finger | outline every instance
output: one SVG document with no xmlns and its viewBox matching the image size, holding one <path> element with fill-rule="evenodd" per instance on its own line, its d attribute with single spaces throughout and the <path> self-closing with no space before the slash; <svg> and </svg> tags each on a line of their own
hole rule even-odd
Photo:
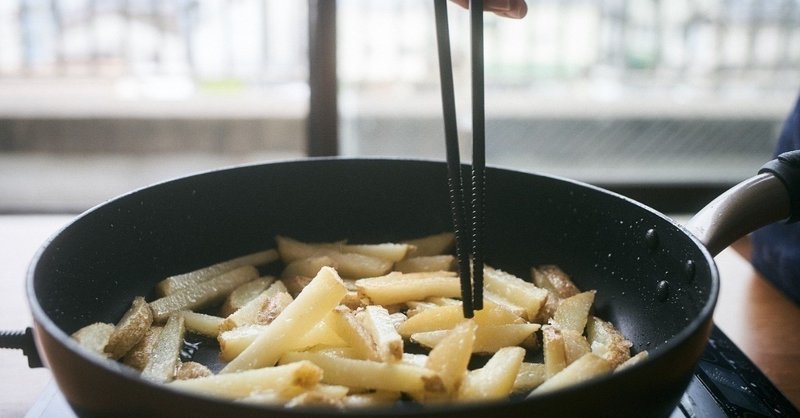
<svg viewBox="0 0 800 418">
<path fill-rule="evenodd" d="M 499 11 L 494 13 L 500 16 L 517 19 L 520 19 L 526 16 L 528 9 L 527 5 L 525 1 L 512 1 L 513 4 L 511 9 L 507 11 Z"/>
</svg>

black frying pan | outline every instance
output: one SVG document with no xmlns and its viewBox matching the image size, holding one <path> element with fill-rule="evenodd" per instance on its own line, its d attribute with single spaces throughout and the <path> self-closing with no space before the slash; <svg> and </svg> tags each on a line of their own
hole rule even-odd
<svg viewBox="0 0 800 418">
<path fill-rule="evenodd" d="M 147 295 L 159 279 L 274 245 L 276 233 L 312 241 L 348 239 L 352 242 L 392 241 L 451 230 L 445 163 L 422 161 L 321 159 L 237 167 L 174 180 L 130 193 L 86 212 L 47 242 L 33 260 L 28 277 L 28 292 L 39 350 L 70 405 L 80 416 L 235 416 L 239 417 L 336 415 L 337 411 L 252 406 L 178 392 L 142 379 L 125 367 L 86 354 L 68 335 L 93 321 L 117 322 L 135 295 Z M 719 285 L 712 254 L 701 241 L 668 218 L 636 202 L 598 188 L 564 179 L 493 168 L 488 170 L 486 263 L 528 278 L 530 265 L 560 264 L 582 289 L 597 289 L 596 314 L 611 321 L 634 342 L 633 351 L 649 350 L 650 358 L 638 366 L 567 389 L 527 399 L 464 406 L 410 407 L 346 412 L 353 415 L 388 416 L 407 414 L 418 416 L 485 415 L 504 416 L 667 416 L 676 407 L 707 341 Z M 743 186 L 744 194 L 763 188 L 776 199 L 774 218 L 788 217 L 789 199 L 777 191 L 782 183 L 766 173 L 755 184 Z M 715 251 L 724 246 L 731 235 L 711 222 L 696 227 Z M 746 207 L 734 197 L 718 205 L 725 211 L 729 206 Z"/>
</svg>

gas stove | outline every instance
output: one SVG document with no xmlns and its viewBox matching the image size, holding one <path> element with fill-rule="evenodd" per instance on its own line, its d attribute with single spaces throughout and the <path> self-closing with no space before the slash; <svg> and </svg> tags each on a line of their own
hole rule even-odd
<svg viewBox="0 0 800 418">
<path fill-rule="evenodd" d="M 715 326 L 706 349 L 693 378 L 679 405 L 669 418 L 687 418 L 692 417 L 705 418 L 728 417 L 799 417 L 800 413 L 789 401 L 724 333 Z M 51 383 L 37 400 L 35 404 L 25 417 L 30 418 L 76 418 L 54 383 Z"/>
</svg>

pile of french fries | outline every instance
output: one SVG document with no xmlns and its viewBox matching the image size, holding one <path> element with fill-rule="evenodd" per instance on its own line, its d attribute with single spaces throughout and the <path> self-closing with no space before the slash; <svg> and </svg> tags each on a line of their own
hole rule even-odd
<svg viewBox="0 0 800 418">
<path fill-rule="evenodd" d="M 329 405 L 338 408 L 389 406 L 401 400 L 423 403 L 460 402 L 502 399 L 517 394 L 529 396 L 570 385 L 623 368 L 645 359 L 646 351 L 631 357 L 631 344 L 612 324 L 592 315 L 595 291 L 581 291 L 557 265 L 532 267 L 530 282 L 486 265 L 484 307 L 469 320 L 463 317 L 454 257 L 449 254 L 455 240 L 449 232 L 398 243 L 354 245 L 345 242 L 309 243 L 281 236 L 276 237 L 276 247 L 161 280 L 156 287 L 157 299 L 149 301 L 137 296 L 117 324 L 95 323 L 76 331 L 72 338 L 91 351 L 139 370 L 143 378 L 179 389 L 246 402 L 284 405 L 288 407 Z M 186 332 L 217 339 L 223 367 L 215 372 L 198 362 L 180 360 Z M 280 277 L 260 276 L 259 267 L 282 261 Z M 537 363 L 528 360 L 541 348 L 544 361 Z"/>
</svg>

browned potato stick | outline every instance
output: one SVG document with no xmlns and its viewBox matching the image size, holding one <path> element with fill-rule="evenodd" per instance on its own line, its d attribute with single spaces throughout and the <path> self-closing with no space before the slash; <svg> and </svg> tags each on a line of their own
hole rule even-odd
<svg viewBox="0 0 800 418">
<path fill-rule="evenodd" d="M 180 351 L 183 345 L 185 329 L 184 326 L 184 319 L 182 315 L 177 314 L 170 317 L 156 339 L 147 362 L 141 374 L 142 377 L 149 380 L 162 383 L 172 381 L 174 378 L 176 369 L 180 360 Z"/>
<path fill-rule="evenodd" d="M 402 360 L 404 348 L 402 338 L 395 327 L 393 319 L 387 310 L 380 306 L 370 305 L 356 314 L 357 319 L 362 323 L 374 342 L 380 360 L 386 362 L 394 362 Z"/>
<path fill-rule="evenodd" d="M 461 385 L 458 392 L 458 399 L 463 400 L 475 401 L 482 400 L 495 400 L 505 398 L 511 393 L 521 365 L 525 355 L 525 349 L 518 347 L 504 347 L 497 351 L 482 368 L 474 370 L 468 372 Z"/>
<path fill-rule="evenodd" d="M 584 355 L 590 352 L 590 346 L 587 340 L 580 332 L 569 329 L 561 329 L 560 332 L 564 342 L 564 349 L 566 364 L 568 365 Z"/>
<path fill-rule="evenodd" d="M 544 265 L 537 267 L 531 267 L 531 275 L 533 279 L 533 283 L 539 287 L 544 288 L 554 293 L 560 298 L 568 298 L 581 292 L 567 274 L 556 265 Z"/>
<path fill-rule="evenodd" d="M 399 325 L 397 328 L 398 332 L 404 337 L 408 337 L 416 333 L 447 329 L 451 329 L 457 324 L 464 320 L 462 307 L 459 301 L 459 305 L 449 305 L 432 307 L 420 312 Z M 496 325 L 515 324 L 526 323 L 523 319 L 499 306 L 485 300 L 484 309 L 475 312 L 475 321 L 479 326 L 488 325 Z"/>
<path fill-rule="evenodd" d="M 587 322 L 586 333 L 592 352 L 608 361 L 615 367 L 627 361 L 630 357 L 630 350 L 632 343 L 626 339 L 622 333 L 613 326 L 610 322 L 604 321 L 592 315 Z"/>
<path fill-rule="evenodd" d="M 446 297 L 460 297 L 460 281 L 452 272 L 441 272 L 427 273 L 423 276 L 418 273 L 405 274 L 397 272 L 378 277 L 374 277 L 357 280 L 356 285 L 361 296 L 366 297 L 374 304 L 389 305 L 439 296 Z"/>
<path fill-rule="evenodd" d="M 269 304 L 271 299 L 282 292 L 291 299 L 287 292 L 283 291 L 286 287 L 280 282 L 275 282 L 272 285 L 239 309 L 224 319 L 221 330 L 226 331 L 240 326 L 254 324 L 258 323 L 258 316 Z"/>
<path fill-rule="evenodd" d="M 557 325 L 560 329 L 564 330 L 568 329 L 576 331 L 582 334 L 586 325 L 590 310 L 594 301 L 595 291 L 591 290 L 561 300 L 553 316 L 553 323 Z"/>
<path fill-rule="evenodd" d="M 215 338 L 219 335 L 224 318 L 191 311 L 181 311 L 179 312 L 184 318 L 184 324 L 187 331 L 209 337 Z"/>
<path fill-rule="evenodd" d="M 348 392 L 348 388 L 344 386 L 319 384 L 314 387 L 290 399 L 285 405 L 288 408 L 292 408 L 306 406 L 318 406 L 341 407 L 344 398 Z"/>
<path fill-rule="evenodd" d="M 287 264 L 300 259 L 323 256 L 327 256 L 333 259 L 337 266 L 337 270 L 340 275 L 347 278 L 354 278 L 378 276 L 388 273 L 392 269 L 393 262 L 386 260 L 366 255 L 355 253 L 343 253 L 324 246 L 304 243 L 290 238 L 278 236 L 276 240 L 281 257 Z"/>
<path fill-rule="evenodd" d="M 473 351 L 473 344 L 475 343 L 478 326 L 473 320 L 464 320 L 451 330 L 433 347 L 428 356 L 426 367 L 439 373 L 447 394 L 452 397 L 458 389 L 467 372 L 467 367 Z"/>
<path fill-rule="evenodd" d="M 567 366 L 566 358 L 566 354 L 563 337 L 557 327 L 546 325 L 542 327 L 544 361 L 546 376 L 550 378 L 558 373 Z"/>
<path fill-rule="evenodd" d="M 544 363 L 535 363 L 523 362 L 520 366 L 518 373 L 513 385 L 512 392 L 529 392 L 544 382 L 547 378 Z"/>
<path fill-rule="evenodd" d="M 162 326 L 152 326 L 139 343 L 130 350 L 122 359 L 123 363 L 140 371 L 144 369 L 150 357 L 152 350 L 159 335 L 163 328 Z"/>
<path fill-rule="evenodd" d="M 281 272 L 281 278 L 290 278 L 298 276 L 303 277 L 312 277 L 324 266 L 338 268 L 338 263 L 330 256 L 322 255 L 324 256 L 314 256 L 295 260 L 287 264 Z"/>
<path fill-rule="evenodd" d="M 213 373 L 209 368 L 202 364 L 195 362 L 192 361 L 188 362 L 181 362 L 175 374 L 175 380 L 185 380 L 192 379 L 209 376 L 213 375 Z"/>
<path fill-rule="evenodd" d="M 220 309 L 220 316 L 226 317 L 242 307 L 257 296 L 271 285 L 275 280 L 275 278 L 270 276 L 264 276 L 245 283 L 239 286 L 230 293 Z"/>
<path fill-rule="evenodd" d="M 547 290 L 538 287 L 531 283 L 521 279 L 511 274 L 489 267 L 484 267 L 484 284 L 486 291 L 499 295 L 514 304 L 524 308 L 527 314 L 526 319 L 533 320 L 544 303 L 547 296 Z"/>
<path fill-rule="evenodd" d="M 111 359 L 120 359 L 142 339 L 150 328 L 153 321 L 153 312 L 143 297 L 136 297 L 133 301 L 132 305 L 117 324 L 114 331 L 110 336 L 107 344 L 104 349 Z"/>
<path fill-rule="evenodd" d="M 286 292 L 280 292 L 270 298 L 265 306 L 257 315 L 255 321 L 255 323 L 269 325 L 294 299 Z"/>
<path fill-rule="evenodd" d="M 354 350 L 357 358 L 366 360 L 379 361 L 381 360 L 374 342 L 365 327 L 347 307 L 340 305 L 332 310 L 325 318 L 324 321 L 328 326 Z"/>
<path fill-rule="evenodd" d="M 346 293 L 346 288 L 334 269 L 327 267 L 323 267 L 312 281 L 282 313 L 240 354 L 223 368 L 221 374 L 274 365 L 283 353 L 294 347 L 304 334 L 325 317 L 333 308 L 337 306 Z"/>
<path fill-rule="evenodd" d="M 196 285 L 204 281 L 246 265 L 259 266 L 271 263 L 279 259 L 279 254 L 274 248 L 269 250 L 261 251 L 239 257 L 218 263 L 196 270 L 187 273 L 171 276 L 163 280 L 156 285 L 156 290 L 158 295 L 163 297 L 185 287 Z"/>
<path fill-rule="evenodd" d="M 588 353 L 565 368 L 555 375 L 551 377 L 533 390 L 529 396 L 554 390 L 585 381 L 597 376 L 611 372 L 614 366 L 609 362 L 591 353 Z"/>
<path fill-rule="evenodd" d="M 221 302 L 233 289 L 242 284 L 258 277 L 258 272 L 254 266 L 242 266 L 190 287 L 181 289 L 150 303 L 155 321 L 164 321 L 173 313 L 185 310 L 198 310 Z"/>
<path fill-rule="evenodd" d="M 413 257 L 402 260 L 395 263 L 394 270 L 405 273 L 418 272 L 423 272 L 446 271 L 453 270 L 455 266 L 455 257 L 451 255 L 435 255 L 431 256 L 427 256 Z"/>
<path fill-rule="evenodd" d="M 551 321 L 557 308 L 560 303 L 561 299 L 552 291 L 548 291 L 548 294 L 546 298 L 545 302 L 540 309 L 536 317 L 533 321 L 534 322 L 545 324 Z"/>
<path fill-rule="evenodd" d="M 441 255 L 450 251 L 455 246 L 455 235 L 451 232 L 445 232 L 405 241 L 405 243 L 414 246 L 415 250 L 410 255 L 414 257 L 429 256 Z"/>
<path fill-rule="evenodd" d="M 169 384 L 175 388 L 200 393 L 219 396 L 231 399 L 243 398 L 255 392 L 273 390 L 278 391 L 291 390 L 297 387 L 304 388 L 311 388 L 321 380 L 323 373 L 321 369 L 309 361 L 299 361 L 294 363 L 273 367 L 266 367 L 232 373 L 214 375 L 187 380 L 175 381 Z"/>
<path fill-rule="evenodd" d="M 103 351 L 116 327 L 113 324 L 97 322 L 86 326 L 73 333 L 72 336 L 81 346 L 95 353 L 96 353 L 108 358 L 108 354 Z"/>
<path fill-rule="evenodd" d="M 520 345 L 528 337 L 541 328 L 539 324 L 508 324 L 504 325 L 479 325 L 476 334 L 476 338 L 473 348 L 473 353 L 493 353 L 503 347 Z M 433 347 L 446 336 L 449 330 L 438 330 L 412 334 L 409 339 L 426 347 Z"/>
<path fill-rule="evenodd" d="M 642 351 L 631 357 L 615 368 L 614 372 L 620 371 L 632 366 L 640 363 L 647 359 L 649 354 L 647 351 Z"/>
<path fill-rule="evenodd" d="M 286 364 L 304 360 L 307 360 L 318 366 L 324 371 L 322 381 L 329 384 L 338 385 L 345 385 L 350 387 L 405 392 L 416 392 L 425 391 L 440 392 L 444 390 L 441 379 L 437 373 L 426 368 L 412 366 L 402 363 L 387 363 L 365 360 L 343 358 L 322 353 L 304 352 L 288 352 L 281 357 L 280 364 Z"/>
</svg>

